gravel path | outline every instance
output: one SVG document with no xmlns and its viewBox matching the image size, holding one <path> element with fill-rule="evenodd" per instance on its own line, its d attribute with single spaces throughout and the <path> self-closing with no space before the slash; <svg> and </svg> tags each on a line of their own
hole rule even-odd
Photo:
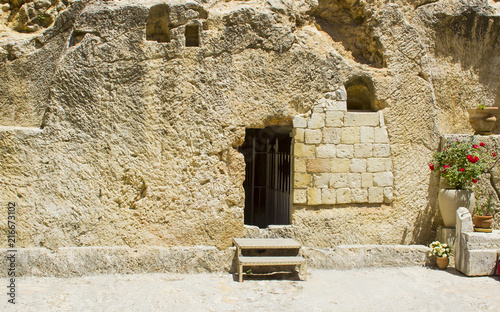
<svg viewBox="0 0 500 312">
<path fill-rule="evenodd" d="M 239 284 L 232 275 L 227 273 L 207 274 L 170 274 L 102 275 L 71 278 L 18 278 L 16 288 L 16 306 L 8 303 L 6 293 L 0 303 L 0 311 L 186 311 L 452 311 L 500 311 L 500 279 L 496 277 L 466 277 L 450 268 L 444 271 L 421 267 L 404 268 L 365 269 L 344 271 L 326 270 L 309 270 L 308 281 L 299 281 L 296 276 L 285 275 L 264 279 L 251 278 Z"/>
</svg>

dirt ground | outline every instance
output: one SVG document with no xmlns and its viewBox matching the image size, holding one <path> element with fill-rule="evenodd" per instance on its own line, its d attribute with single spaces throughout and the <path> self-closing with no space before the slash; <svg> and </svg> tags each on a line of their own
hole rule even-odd
<svg viewBox="0 0 500 312">
<path fill-rule="evenodd" d="M 500 311 L 500 279 L 496 277 L 467 277 L 450 268 L 445 271 L 422 267 L 398 268 L 364 269 L 343 271 L 329 270 L 309 270 L 308 281 L 300 281 L 297 275 L 284 274 L 280 275 L 247 277 L 243 283 L 238 283 L 236 276 L 226 273 L 204 274 L 172 274 L 101 275 L 70 278 L 45 278 L 33 277 L 19 278 L 16 282 L 16 305 L 9 304 L 5 291 L 0 304 L 0 311 L 270 311 Z"/>
</svg>

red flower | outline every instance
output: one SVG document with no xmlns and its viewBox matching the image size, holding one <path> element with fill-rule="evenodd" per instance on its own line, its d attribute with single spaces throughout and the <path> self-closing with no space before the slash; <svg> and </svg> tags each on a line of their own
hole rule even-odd
<svg viewBox="0 0 500 312">
<path fill-rule="evenodd" d="M 450 165 L 445 165 L 444 164 L 443 169 L 446 169 L 450 167 Z"/>
<path fill-rule="evenodd" d="M 496 157 L 497 155 L 494 151 L 492 154 L 493 157 Z"/>
<path fill-rule="evenodd" d="M 430 170 L 434 170 L 435 168 L 434 169 L 434 164 L 431 162 L 429 165 Z"/>
<path fill-rule="evenodd" d="M 480 145 L 482 147 L 486 146 L 486 144 L 482 142 L 478 145 Z"/>
<path fill-rule="evenodd" d="M 461 173 L 462 172 L 466 170 L 464 168 L 460 168 Z"/>
<path fill-rule="evenodd" d="M 479 146 L 475 144 L 476 145 L 471 146 L 475 149 L 479 148 Z"/>
<path fill-rule="evenodd" d="M 473 184 L 474 183 L 477 183 L 478 181 L 478 179 L 472 179 Z"/>
<path fill-rule="evenodd" d="M 477 156 L 468 155 L 467 157 L 468 161 L 472 163 L 477 163 L 475 162 L 479 161 L 479 157 Z"/>
</svg>

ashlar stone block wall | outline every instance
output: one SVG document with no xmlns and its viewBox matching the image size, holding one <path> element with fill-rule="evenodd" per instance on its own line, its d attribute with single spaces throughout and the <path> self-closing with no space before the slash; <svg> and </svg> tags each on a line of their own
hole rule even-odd
<svg viewBox="0 0 500 312">
<path fill-rule="evenodd" d="M 356 203 L 379 204 L 390 204 L 393 196 L 394 179 L 392 169 L 391 153 L 387 129 L 384 124 L 382 111 L 375 112 L 357 111 L 347 111 L 346 99 L 344 89 L 336 92 L 327 93 L 312 109 L 308 114 L 295 117 L 293 121 L 293 203 L 304 205 L 336 205 Z"/>
</svg>

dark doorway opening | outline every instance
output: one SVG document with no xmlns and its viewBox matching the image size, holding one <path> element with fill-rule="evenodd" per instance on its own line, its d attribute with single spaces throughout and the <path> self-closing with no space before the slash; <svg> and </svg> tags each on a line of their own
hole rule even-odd
<svg viewBox="0 0 500 312">
<path fill-rule="evenodd" d="M 264 228 L 271 224 L 278 225 L 286 225 L 290 224 L 290 201 L 291 179 L 291 127 L 277 126 L 271 126 L 264 129 L 246 129 L 246 135 L 244 144 L 238 149 L 245 156 L 246 170 L 246 178 L 244 182 L 245 196 L 244 223 L 249 225 L 253 225 Z"/>
</svg>

